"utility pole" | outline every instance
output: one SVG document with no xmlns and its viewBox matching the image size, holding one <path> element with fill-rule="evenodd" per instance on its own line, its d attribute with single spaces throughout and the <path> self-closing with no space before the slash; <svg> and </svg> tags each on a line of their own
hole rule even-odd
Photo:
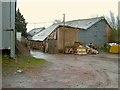
<svg viewBox="0 0 120 90">
<path fill-rule="evenodd" d="M 63 52 L 65 52 L 65 14 L 63 14 Z"/>
<path fill-rule="evenodd" d="M 63 23 L 65 27 L 65 14 L 63 14 Z"/>
</svg>

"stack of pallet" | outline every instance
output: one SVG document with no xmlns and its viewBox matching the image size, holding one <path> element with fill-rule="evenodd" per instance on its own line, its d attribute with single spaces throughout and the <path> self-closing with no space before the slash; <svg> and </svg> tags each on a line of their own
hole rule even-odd
<svg viewBox="0 0 120 90">
<path fill-rule="evenodd" d="M 73 54 L 74 52 L 73 48 L 67 48 L 69 47 L 65 48 L 65 53 L 68 54 Z"/>
<path fill-rule="evenodd" d="M 94 54 L 98 54 L 100 52 L 96 51 L 98 50 L 92 47 L 87 46 L 89 45 L 84 45 L 78 42 L 76 42 L 73 46 L 69 47 L 71 46 L 65 48 L 65 53 L 68 54 L 76 54 L 81 55 Z"/>
<path fill-rule="evenodd" d="M 79 46 L 76 50 L 76 54 L 81 55 L 86 55 L 87 54 L 87 50 L 86 47 L 85 47 L 81 45 L 79 45 Z"/>
</svg>

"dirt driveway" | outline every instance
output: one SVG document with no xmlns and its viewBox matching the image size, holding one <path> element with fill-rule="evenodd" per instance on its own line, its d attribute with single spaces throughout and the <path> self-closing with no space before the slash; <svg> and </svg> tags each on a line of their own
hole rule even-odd
<svg viewBox="0 0 120 90">
<path fill-rule="evenodd" d="M 90 55 L 84 56 L 65 54 L 47 54 L 35 51 L 31 51 L 31 55 L 37 58 L 42 58 L 47 60 L 50 62 L 52 62 L 52 64 L 42 68 L 42 69 L 27 71 L 25 73 L 21 74 L 16 74 L 11 76 L 3 77 L 3 87 L 8 87 L 26 88 L 118 88 L 118 56 L 115 54 L 109 54 L 102 52 L 100 54 L 96 55 Z"/>
</svg>

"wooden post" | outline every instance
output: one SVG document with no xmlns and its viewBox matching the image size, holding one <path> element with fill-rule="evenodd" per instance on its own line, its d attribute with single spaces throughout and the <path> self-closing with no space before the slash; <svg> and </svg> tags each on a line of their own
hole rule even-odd
<svg viewBox="0 0 120 90">
<path fill-rule="evenodd" d="M 65 14 L 63 14 L 63 53 L 65 53 Z"/>
</svg>

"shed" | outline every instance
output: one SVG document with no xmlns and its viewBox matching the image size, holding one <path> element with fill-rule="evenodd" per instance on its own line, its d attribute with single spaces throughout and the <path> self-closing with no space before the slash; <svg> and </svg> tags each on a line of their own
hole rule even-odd
<svg viewBox="0 0 120 90">
<path fill-rule="evenodd" d="M 35 28 L 29 31 L 28 34 L 28 39 L 32 39 L 30 38 L 32 37 L 36 34 L 40 32 L 44 29 L 45 29 L 45 27 L 41 27 L 39 28 Z"/>
<path fill-rule="evenodd" d="M 55 25 L 52 25 L 49 27 L 45 29 L 39 33 L 33 36 L 31 40 L 43 42 L 45 43 L 45 51 L 49 51 L 47 52 L 52 53 L 63 52 L 64 48 L 68 46 L 73 46 L 75 42 L 76 42 L 80 39 L 78 38 L 79 36 L 79 31 L 81 31 L 77 28 L 66 26 L 61 25 L 57 24 L 53 24 Z"/>
</svg>

